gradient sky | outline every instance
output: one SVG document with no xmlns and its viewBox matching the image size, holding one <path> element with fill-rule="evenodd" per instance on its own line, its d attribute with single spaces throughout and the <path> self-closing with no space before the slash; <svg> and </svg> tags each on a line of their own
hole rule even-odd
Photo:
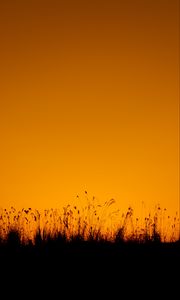
<svg viewBox="0 0 180 300">
<path fill-rule="evenodd" d="M 66 203 L 76 201 L 76 194 L 80 195 L 79 201 L 83 201 L 83 194 L 86 189 L 91 196 L 95 195 L 100 202 L 115 198 L 119 207 L 123 209 L 131 205 L 138 210 L 144 201 L 147 209 L 158 203 L 173 213 L 178 209 L 178 112 L 179 90 L 179 0 L 144 0 L 78 1 L 0 0 L 0 186 L 0 206 L 60 207 Z"/>
</svg>

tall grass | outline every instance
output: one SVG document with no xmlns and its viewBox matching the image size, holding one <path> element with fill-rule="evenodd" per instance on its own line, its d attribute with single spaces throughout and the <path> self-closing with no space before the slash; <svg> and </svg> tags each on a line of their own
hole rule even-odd
<svg viewBox="0 0 180 300">
<path fill-rule="evenodd" d="M 34 210 L 30 208 L 19 210 L 19 211 L 12 207 L 9 210 L 5 209 L 0 209 L 0 243 L 7 241 L 14 245 L 19 240 L 22 244 L 32 242 L 32 243 L 45 242 L 51 239 L 60 239 L 67 242 L 74 241 L 100 241 L 123 242 L 127 241 L 146 242 L 173 242 L 179 239 L 179 220 L 177 214 L 173 217 L 169 216 L 166 209 L 157 206 L 152 214 L 150 213 L 142 219 L 135 217 L 133 209 L 130 206 L 124 214 L 119 209 L 114 211 L 113 207 L 116 200 L 111 199 L 102 205 L 98 204 L 94 196 L 90 201 L 87 195 L 86 200 L 86 205 L 82 207 L 67 205 L 61 209 L 47 209 L 40 213 L 38 210 Z"/>
</svg>

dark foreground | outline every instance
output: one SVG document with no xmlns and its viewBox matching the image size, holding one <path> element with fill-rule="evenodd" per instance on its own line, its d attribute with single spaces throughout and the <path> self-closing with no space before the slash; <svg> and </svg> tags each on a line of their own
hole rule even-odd
<svg viewBox="0 0 180 300">
<path fill-rule="evenodd" d="M 169 292 L 172 297 L 173 293 L 180 293 L 180 243 L 146 243 L 142 244 L 134 243 L 85 242 L 63 243 L 57 241 L 52 243 L 25 246 L 14 244 L 4 244 L 0 246 L 1 280 L 1 292 L 6 285 L 10 287 L 6 289 L 6 295 L 14 289 L 15 293 L 21 287 L 25 288 L 27 293 L 31 293 L 33 289 L 39 290 L 42 295 L 50 290 L 53 293 L 65 293 L 66 297 L 62 297 L 62 299 L 69 298 L 70 293 L 78 294 L 83 293 L 84 288 L 87 294 L 100 292 L 103 299 L 103 295 L 109 292 L 112 294 L 117 292 L 124 299 L 121 294 L 125 294 L 128 299 L 131 293 L 138 296 L 146 299 L 151 292 L 162 297 Z"/>
</svg>

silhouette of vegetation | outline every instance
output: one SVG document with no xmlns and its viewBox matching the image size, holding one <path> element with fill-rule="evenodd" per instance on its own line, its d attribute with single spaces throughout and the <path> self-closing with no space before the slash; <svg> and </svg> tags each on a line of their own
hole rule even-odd
<svg viewBox="0 0 180 300">
<path fill-rule="evenodd" d="M 17 211 L 12 206 L 10 210 L 5 209 L 1 209 L 0 214 L 0 239 L 1 245 L 4 241 L 12 247 L 22 244 L 27 244 L 31 243 L 35 245 L 45 244 L 51 240 L 58 240 L 62 243 L 83 242 L 98 242 L 107 241 L 113 243 L 123 243 L 128 241 L 132 241 L 137 243 L 156 242 L 174 242 L 178 240 L 179 236 L 179 220 L 176 214 L 173 218 L 167 215 L 166 209 L 163 209 L 159 206 L 156 207 L 153 215 L 149 213 L 144 219 L 140 219 L 134 216 L 133 208 L 129 207 L 126 213 L 120 214 L 120 210 L 113 210 L 114 198 L 107 201 L 102 205 L 98 205 L 94 196 L 90 201 L 86 193 L 87 204 L 83 207 L 72 206 L 68 205 L 61 210 L 57 209 L 48 209 L 41 212 L 30 208 Z"/>
<path fill-rule="evenodd" d="M 157 206 L 153 214 L 149 214 L 142 219 L 136 217 L 132 208 L 130 206 L 126 213 L 114 209 L 115 200 L 111 199 L 102 205 L 96 203 L 96 198 L 89 200 L 87 194 L 86 205 L 83 207 L 72 206 L 68 205 L 61 210 L 55 209 L 48 209 L 41 212 L 30 208 L 17 211 L 15 208 L 11 207 L 10 210 L 5 209 L 1 209 L 0 214 L 0 257 L 2 281 L 5 277 L 6 272 L 9 279 L 10 274 L 14 274 L 13 281 L 17 279 L 18 283 L 26 281 L 29 275 L 29 281 L 44 282 L 48 280 L 47 287 L 52 278 L 54 289 L 54 283 L 57 278 L 57 288 L 60 284 L 71 283 L 77 280 L 77 284 L 86 284 L 93 278 L 93 285 L 101 279 L 105 280 L 118 279 L 121 284 L 127 279 L 128 283 L 133 273 L 134 281 L 137 277 L 141 281 L 141 285 L 144 280 L 151 283 L 152 277 L 154 282 L 158 281 L 160 277 L 164 277 L 168 270 L 169 274 L 175 274 L 175 269 L 180 261 L 180 242 L 178 238 L 179 231 L 179 220 L 176 214 L 173 218 L 167 215 L 167 211 Z"/>
</svg>

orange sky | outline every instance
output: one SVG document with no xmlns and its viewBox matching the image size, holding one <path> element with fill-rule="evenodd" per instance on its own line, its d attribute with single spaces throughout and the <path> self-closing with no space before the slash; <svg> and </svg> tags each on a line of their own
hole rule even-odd
<svg viewBox="0 0 180 300">
<path fill-rule="evenodd" d="M 0 206 L 8 206 L 59 207 L 68 202 L 76 201 L 76 194 L 82 195 L 86 189 L 91 196 L 95 195 L 100 202 L 114 197 L 122 210 L 130 205 L 139 210 L 143 200 L 148 209 L 157 203 L 166 208 L 173 214 L 178 208 L 178 147 L 179 51 L 178 0 L 155 0 L 103 1 L 19 0 L 0 0 L 0 7 L 0 180 Z"/>
</svg>

